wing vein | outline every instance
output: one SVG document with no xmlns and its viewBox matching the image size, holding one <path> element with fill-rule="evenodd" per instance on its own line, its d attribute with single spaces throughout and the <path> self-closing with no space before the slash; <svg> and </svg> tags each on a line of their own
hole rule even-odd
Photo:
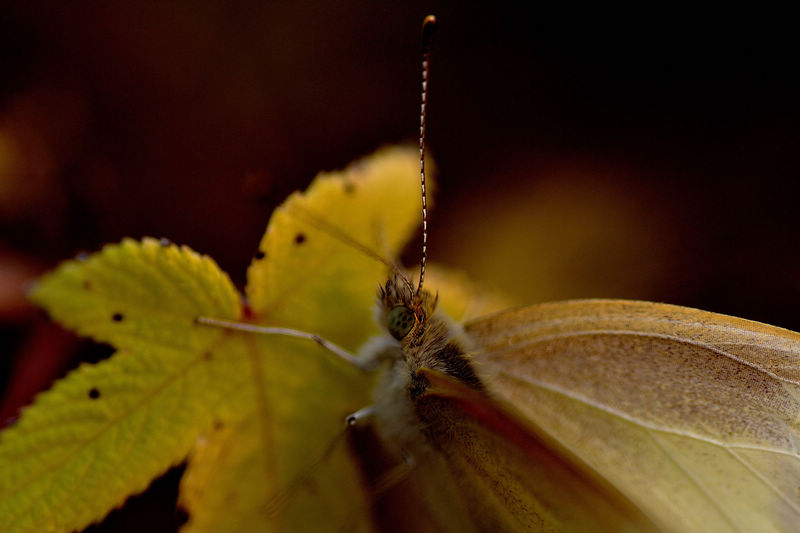
<svg viewBox="0 0 800 533">
<path fill-rule="evenodd" d="M 777 495 L 782 500 L 794 510 L 798 514 L 800 514 L 800 506 L 790 500 L 783 491 L 782 491 L 776 486 L 757 469 L 750 464 L 746 459 L 742 457 L 731 448 L 730 447 L 725 450 L 729 453 L 741 464 Z"/>
<path fill-rule="evenodd" d="M 692 433 L 683 430 L 655 425 L 632 417 L 622 412 L 571 391 L 558 386 L 540 381 L 527 376 L 522 376 L 511 374 L 505 371 L 499 371 L 498 375 L 510 380 L 524 383 L 560 395 L 634 424 L 646 429 L 677 435 L 726 448 L 733 446 L 733 445 L 705 436 Z M 733 447 L 740 449 L 769 452 L 796 458 L 796 454 L 779 449 L 761 446 L 737 444 Z"/>
<path fill-rule="evenodd" d="M 585 329 L 562 334 L 557 334 L 530 338 L 523 342 L 513 343 L 513 350 L 517 351 L 519 347 L 548 342 L 555 340 L 581 336 L 597 335 L 630 336 L 670 340 L 706 349 L 722 356 L 749 367 L 774 379 L 786 383 L 800 385 L 800 381 L 782 377 L 768 370 L 724 350 L 712 344 L 697 341 L 687 338 L 671 335 L 623 330 L 601 329 Z M 493 355 L 502 351 L 501 350 L 492 351 Z"/>
<path fill-rule="evenodd" d="M 655 434 L 655 430 L 649 428 L 645 428 L 646 432 L 657 446 L 684 475 L 711 503 L 731 526 L 737 531 L 743 531 L 735 522 L 734 520 L 711 493 L 684 465 L 679 458 L 669 451 Z"/>
</svg>

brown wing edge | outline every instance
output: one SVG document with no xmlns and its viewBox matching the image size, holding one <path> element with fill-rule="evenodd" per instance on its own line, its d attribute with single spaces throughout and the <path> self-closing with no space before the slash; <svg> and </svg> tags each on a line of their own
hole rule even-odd
<svg viewBox="0 0 800 533">
<path fill-rule="evenodd" d="M 497 513 L 511 519 L 511 527 L 522 530 L 599 531 L 660 531 L 658 527 L 624 495 L 589 466 L 517 412 L 515 408 L 470 387 L 442 373 L 424 368 L 418 372 L 430 385 L 414 404 L 417 414 L 426 426 L 426 437 L 443 454 L 456 472 L 454 476 L 466 485 L 477 482 L 481 485 L 466 490 L 493 494 Z M 495 521 L 487 518 L 485 529 L 505 524 L 502 516 Z M 492 505 L 486 504 L 482 512 L 493 512 Z"/>
</svg>

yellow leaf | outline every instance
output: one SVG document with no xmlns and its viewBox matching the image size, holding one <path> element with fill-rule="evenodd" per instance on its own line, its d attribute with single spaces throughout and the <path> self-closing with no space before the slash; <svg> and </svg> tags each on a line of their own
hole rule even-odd
<svg viewBox="0 0 800 533">
<path fill-rule="evenodd" d="M 239 391 L 241 378 L 229 371 L 243 355 L 241 347 L 229 346 L 223 362 L 215 351 L 225 332 L 204 329 L 192 323 L 198 311 L 236 318 L 239 308 L 237 293 L 228 279 L 209 258 L 149 239 L 139 243 L 130 240 L 108 247 L 85 261 L 71 261 L 40 281 L 32 296 L 63 323 L 98 340 L 113 343 L 119 350 L 114 357 L 94 366 L 82 366 L 37 399 L 34 406 L 25 409 L 18 423 L 0 435 L 0 531 L 66 531 L 80 528 L 101 517 L 131 494 L 143 490 L 154 477 L 182 459 L 188 452 L 197 435 Z"/>
<path fill-rule="evenodd" d="M 374 302 L 376 286 L 386 277 L 387 267 L 374 258 L 356 251 L 341 239 L 354 239 L 382 257 L 393 261 L 420 222 L 419 162 L 413 149 L 382 149 L 363 161 L 356 162 L 343 173 L 321 173 L 305 193 L 294 193 L 273 214 L 259 247 L 259 253 L 248 269 L 247 297 L 257 322 L 289 326 L 305 331 L 310 331 L 352 350 L 356 350 L 366 337 L 379 333 L 370 308 L 362 304 Z M 360 302 L 346 313 L 336 310 L 345 302 Z"/>
<path fill-rule="evenodd" d="M 419 220 L 416 153 L 409 149 L 386 149 L 340 173 L 322 174 L 305 194 L 294 194 L 273 216 L 248 276 L 249 309 L 243 313 L 239 294 L 213 261 L 188 249 L 149 239 L 138 242 L 128 239 L 86 259 L 68 262 L 38 282 L 32 297 L 62 324 L 119 350 L 108 360 L 73 372 L 24 411 L 18 424 L 0 434 L 0 528 L 4 531 L 76 530 L 96 521 L 171 465 L 190 458 L 180 500 L 190 513 L 189 531 L 316 529 L 342 523 L 353 529 L 368 528 L 368 506 L 357 470 L 343 441 L 345 416 L 369 403 L 374 379 L 305 339 L 244 334 L 196 323 L 198 316 L 237 321 L 252 316 L 255 322 L 319 333 L 353 350 L 378 331 L 371 316 L 376 286 L 385 276 L 388 267 L 342 238 L 365 238 L 361 244 L 387 257 L 395 257 Z"/>
<path fill-rule="evenodd" d="M 182 487 L 181 503 L 190 511 L 189 531 L 241 531 L 243 523 L 259 530 L 318 530 L 347 524 L 349 530 L 368 527 L 367 505 L 358 473 L 343 442 L 345 416 L 370 403 L 374 377 L 366 375 L 307 341 L 260 336 L 249 339 L 254 353 L 262 354 L 248 372 L 254 378 L 251 414 L 240 428 L 258 435 L 215 433 L 192 457 Z M 393 258 L 419 221 L 417 157 L 411 149 L 386 149 L 340 172 L 320 174 L 306 193 L 293 195 L 274 213 L 248 272 L 247 298 L 256 323 L 274 326 L 285 326 L 314 333 L 353 350 L 378 331 L 371 310 L 377 285 L 386 275 L 387 266 L 342 240 L 361 238 L 360 244 Z M 230 504 L 243 511 L 236 520 L 227 519 Z M 225 453 L 218 452 L 231 442 L 237 446 Z"/>
</svg>

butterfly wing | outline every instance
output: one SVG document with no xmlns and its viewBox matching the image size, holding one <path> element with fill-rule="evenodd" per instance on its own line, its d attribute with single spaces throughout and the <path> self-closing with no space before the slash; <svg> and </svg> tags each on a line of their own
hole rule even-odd
<svg viewBox="0 0 800 533">
<path fill-rule="evenodd" d="M 658 523 L 682 531 L 796 531 L 800 517 L 800 334 L 750 321 L 670 305 L 641 302 L 589 300 L 540 305 L 504 312 L 471 323 L 465 328 L 477 345 L 476 359 L 488 377 L 491 392 L 514 406 L 529 420 L 602 475 Z"/>
<path fill-rule="evenodd" d="M 435 371 L 422 369 L 429 386 L 415 402 L 415 410 L 423 424 L 428 441 L 440 452 L 416 469 L 414 477 L 425 478 L 432 464 L 445 471 L 437 473 L 437 480 L 448 478 L 462 504 L 458 513 L 468 516 L 476 531 L 653 531 L 653 526 L 629 500 L 551 439 L 535 430 L 513 413 L 513 409 L 496 402 L 452 378 Z"/>
</svg>

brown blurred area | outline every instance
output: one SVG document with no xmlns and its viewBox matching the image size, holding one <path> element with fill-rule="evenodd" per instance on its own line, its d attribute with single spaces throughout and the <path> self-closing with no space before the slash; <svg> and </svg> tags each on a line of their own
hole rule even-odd
<svg viewBox="0 0 800 533">
<path fill-rule="evenodd" d="M 304 187 L 318 170 L 338 168 L 384 144 L 415 139 L 418 116 L 419 27 L 425 14 L 436 13 L 440 23 L 434 47 L 428 138 L 440 175 L 429 245 L 431 260 L 460 268 L 488 286 L 507 291 L 521 303 L 577 297 L 621 297 L 663 301 L 741 316 L 800 330 L 800 251 L 800 182 L 796 29 L 781 14 L 632 11 L 579 13 L 535 8 L 533 15 L 512 4 L 489 9 L 459 2 L 90 2 L 64 3 L 10 0 L 0 4 L 0 332 L 5 347 L 0 365 L 0 390 L 7 390 L 1 416 L 11 418 L 21 403 L 87 355 L 72 339 L 37 314 L 24 300 L 23 285 L 61 260 L 128 236 L 163 236 L 213 256 L 239 285 L 271 211 L 289 192 Z M 124 531 L 129 519 L 118 518 L 107 530 Z M 419 248 L 411 246 L 405 259 L 416 262 Z"/>
</svg>

